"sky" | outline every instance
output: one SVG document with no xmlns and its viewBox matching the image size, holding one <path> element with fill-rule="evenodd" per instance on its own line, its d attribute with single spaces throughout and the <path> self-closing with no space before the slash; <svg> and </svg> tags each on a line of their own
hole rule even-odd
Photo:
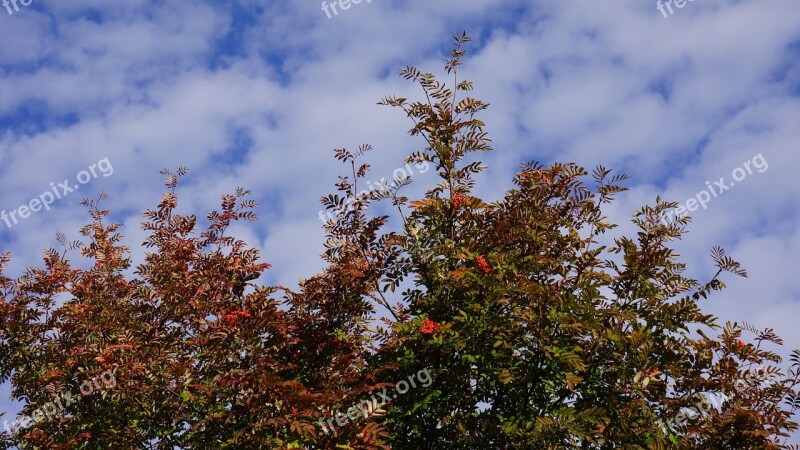
<svg viewBox="0 0 800 450">
<path fill-rule="evenodd" d="M 634 231 L 629 218 L 639 208 L 659 197 L 684 204 L 693 219 L 685 239 L 675 245 L 693 276 L 704 281 L 715 273 L 708 251 L 719 244 L 749 272 L 749 278 L 724 277 L 729 288 L 702 305 L 722 321 L 746 321 L 760 328 L 772 328 L 786 340 L 781 355 L 800 347 L 800 286 L 795 275 L 800 263 L 800 147 L 800 11 L 795 0 L 701 0 L 592 2 L 584 0 L 364 0 L 345 9 L 333 1 L 74 0 L 18 0 L 0 8 L 0 209 L 10 214 L 0 220 L 0 247 L 15 254 L 9 272 L 18 276 L 25 267 L 40 262 L 44 248 L 56 245 L 55 232 L 79 239 L 78 229 L 90 219 L 78 201 L 104 192 L 135 258 L 142 259 L 141 212 L 157 203 L 164 189 L 159 169 L 187 166 L 191 171 L 179 188 L 181 210 L 202 215 L 218 206 L 220 195 L 241 186 L 253 191 L 262 221 L 234 227 L 237 234 L 263 251 L 263 259 L 273 265 L 264 281 L 290 286 L 320 270 L 323 247 L 319 197 L 328 194 L 345 168 L 333 158 L 333 148 L 375 147 L 363 158 L 374 167 L 368 179 L 390 178 L 409 152 L 423 148 L 420 140 L 406 135 L 411 125 L 400 111 L 375 104 L 390 93 L 414 99 L 421 92 L 396 74 L 407 64 L 441 75 L 453 35 L 465 30 L 472 38 L 460 74 L 475 83 L 474 96 L 492 105 L 482 116 L 496 151 L 480 157 L 490 168 L 479 177 L 476 193 L 489 200 L 500 198 L 523 161 L 574 162 L 590 169 L 599 164 L 631 175 L 626 191 L 606 212 L 622 233 Z M 421 172 L 414 177 L 418 191 L 434 180 Z M 39 200 L 38 212 L 18 210 L 33 200 Z M 1 395 L 0 412 L 15 408 Z"/>
</svg>

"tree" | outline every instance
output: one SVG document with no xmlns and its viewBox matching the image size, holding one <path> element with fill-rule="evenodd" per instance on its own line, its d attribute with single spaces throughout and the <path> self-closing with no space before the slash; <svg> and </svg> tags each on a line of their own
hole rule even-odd
<svg viewBox="0 0 800 450">
<path fill-rule="evenodd" d="M 26 402 L 23 412 L 29 417 L 57 402 L 50 415 L 31 422 L 6 423 L 4 438 L 7 447 L 59 449 L 86 448 L 297 448 L 305 442 L 331 442 L 315 428 L 321 405 L 344 400 L 376 387 L 362 361 L 366 346 L 361 335 L 369 305 L 358 297 L 358 277 L 343 278 L 346 271 L 335 264 L 305 283 L 302 292 L 251 284 L 270 265 L 258 262 L 259 252 L 224 232 L 234 220 L 256 220 L 255 204 L 244 189 L 223 197 L 220 211 L 209 213 L 207 230 L 196 235 L 196 216 L 176 215 L 178 179 L 188 173 L 182 168 L 175 174 L 165 171 L 167 190 L 156 210 L 146 211 L 143 226 L 150 234 L 144 245 L 151 250 L 129 280 L 122 273 L 130 267 L 129 250 L 119 245 L 118 224 L 104 224 L 109 211 L 98 208 L 105 196 L 84 203 L 94 220 L 80 231 L 88 242 L 67 242 L 63 234 L 58 237 L 64 251 L 47 250 L 42 269 L 31 269 L 16 282 L 3 276 L 0 304 L 0 377 L 11 380 L 14 396 Z M 335 436 L 340 443 L 378 443 L 380 430 L 372 424 L 363 431 Z M 80 383 L 105 371 L 113 373 L 115 388 L 84 393 Z M 74 269 L 66 255 L 76 249 L 96 263 L 88 269 Z M 8 263 L 9 254 L 0 259 L 0 270 Z M 334 302 L 350 296 L 351 303 Z"/>
<path fill-rule="evenodd" d="M 357 154 L 339 148 L 335 155 L 351 169 L 322 204 L 336 212 L 326 224 L 325 270 L 300 283 L 300 290 L 254 283 L 269 264 L 259 262 L 259 252 L 225 233 L 232 221 L 257 219 L 245 189 L 223 197 L 220 211 L 209 214 L 206 230 L 197 236 L 197 218 L 176 214 L 178 181 L 187 171 L 165 172 L 168 190 L 157 209 L 145 212 L 149 254 L 131 275 L 129 254 L 98 200 L 85 202 L 93 221 L 81 230 L 86 242 L 69 242 L 59 234 L 63 252 L 47 251 L 43 268 L 32 268 L 16 281 L 0 273 L 0 378 L 11 381 L 14 398 L 25 400 L 27 414 L 52 403 L 55 395 L 80 392 L 45 418 L 4 436 L 7 444 L 27 448 L 460 448 L 643 448 L 736 449 L 791 448 L 786 437 L 798 428 L 792 417 L 799 406 L 800 352 L 794 351 L 788 369 L 766 343 L 782 344 L 773 332 L 735 323 L 720 325 L 698 305 L 724 286 L 723 275 L 747 276 L 745 271 L 719 247 L 711 251 L 717 274 L 704 284 L 684 276 L 685 266 L 669 245 L 684 234 L 689 218 L 667 224 L 659 219 L 678 204 L 660 200 L 639 210 L 633 219 L 639 230 L 635 237 L 616 236 L 608 247 L 599 238 L 615 229 L 602 212 L 628 178 L 597 166 L 587 186 L 588 172 L 576 164 L 524 164 L 503 198 L 489 203 L 473 195 L 475 176 L 484 167 L 471 153 L 491 150 L 490 139 L 477 115 L 489 105 L 460 95 L 473 87 L 457 77 L 468 36 L 461 34 L 444 69 L 454 77 L 452 88 L 410 66 L 401 75 L 421 86 L 425 101 L 388 97 L 380 103 L 400 108 L 415 122 L 409 134 L 423 137 L 424 148 L 408 156 L 406 163 L 433 163 L 442 181 L 414 201 L 399 193 L 411 180 L 402 178 L 377 190 L 358 191 L 370 167 L 356 161 L 371 148 L 363 146 Z M 105 373 L 113 374 L 114 386 L 83 395 L 81 383 Z M 369 204 L 388 200 L 399 211 L 396 217 L 368 215 Z M 88 269 L 74 268 L 66 256 L 75 249 L 96 263 Z"/>
</svg>

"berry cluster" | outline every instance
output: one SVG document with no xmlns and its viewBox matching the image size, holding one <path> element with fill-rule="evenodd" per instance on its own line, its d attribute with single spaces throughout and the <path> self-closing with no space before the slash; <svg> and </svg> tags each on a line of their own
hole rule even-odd
<svg viewBox="0 0 800 450">
<path fill-rule="evenodd" d="M 455 208 L 459 208 L 464 204 L 466 200 L 466 196 L 464 194 L 460 193 L 454 193 L 452 197 L 452 201 L 454 209 Z"/>
<path fill-rule="evenodd" d="M 241 318 L 250 318 L 251 314 L 246 311 L 235 311 L 225 315 L 222 320 L 228 323 L 233 323 L 237 322 Z"/>
<path fill-rule="evenodd" d="M 427 318 L 423 322 L 419 331 L 423 334 L 430 334 L 439 333 L 441 328 L 440 324 Z"/>
<path fill-rule="evenodd" d="M 488 274 L 492 272 L 493 269 L 491 267 L 485 259 L 484 257 L 480 256 L 476 257 L 476 262 L 479 267 L 484 274 Z"/>
</svg>

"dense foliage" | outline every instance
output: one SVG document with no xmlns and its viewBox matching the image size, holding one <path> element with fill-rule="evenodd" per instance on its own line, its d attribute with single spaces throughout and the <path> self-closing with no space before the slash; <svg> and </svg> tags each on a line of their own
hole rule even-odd
<svg viewBox="0 0 800 450">
<path fill-rule="evenodd" d="M 524 164 L 502 199 L 489 203 L 473 195 L 474 176 L 484 168 L 470 153 L 491 150 L 484 123 L 475 117 L 489 105 L 460 95 L 473 87 L 457 75 L 467 37 L 460 34 L 445 70 L 455 78 L 451 88 L 412 67 L 401 74 L 423 88 L 423 102 L 387 96 L 381 103 L 402 109 L 413 122 L 411 135 L 423 137 L 424 148 L 408 156 L 406 164 L 432 163 L 442 180 L 414 201 L 399 193 L 411 180 L 403 179 L 377 190 L 358 190 L 370 167 L 357 161 L 365 152 L 335 151 L 352 170 L 322 202 L 335 213 L 326 224 L 326 268 L 293 289 L 258 284 L 255 280 L 269 267 L 256 251 L 226 232 L 233 221 L 257 219 L 247 190 L 223 196 L 220 210 L 209 214 L 201 233 L 196 216 L 177 214 L 177 185 L 187 170 L 165 171 L 167 191 L 156 209 L 145 212 L 147 258 L 135 268 L 100 198 L 84 202 L 93 219 L 75 243 L 58 234 L 62 250 L 47 250 L 43 266 L 14 279 L 2 274 L 10 255 L 0 258 L 0 380 L 11 383 L 13 396 L 26 404 L 23 413 L 37 419 L 0 431 L 4 448 L 81 449 L 395 448 L 399 449 L 624 448 L 746 449 L 785 448 L 799 402 L 800 352 L 795 351 L 788 367 L 765 345 L 782 343 L 771 331 L 735 324 L 720 325 L 698 305 L 724 286 L 721 276 L 747 274 L 718 247 L 711 252 L 718 273 L 705 283 L 684 277 L 684 266 L 669 245 L 684 234 L 688 217 L 666 224 L 659 218 L 677 204 L 660 201 L 635 213 L 636 236 L 600 240 L 615 228 L 602 213 L 627 177 L 598 166 L 590 175 L 576 164 Z M 114 384 L 85 393 L 83 382 L 113 372 Z M 392 203 L 397 217 L 368 215 L 372 202 Z M 70 259 L 76 250 L 94 265 L 78 269 Z"/>
</svg>

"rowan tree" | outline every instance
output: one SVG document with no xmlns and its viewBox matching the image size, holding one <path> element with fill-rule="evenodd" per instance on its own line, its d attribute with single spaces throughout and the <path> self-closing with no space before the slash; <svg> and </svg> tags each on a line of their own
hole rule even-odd
<svg viewBox="0 0 800 450">
<path fill-rule="evenodd" d="M 600 245 L 599 238 L 615 229 L 603 214 L 603 207 L 626 189 L 619 184 L 628 178 L 597 166 L 587 184 L 588 171 L 572 163 L 544 167 L 535 162 L 524 164 L 514 180 L 514 186 L 499 201 L 487 202 L 473 195 L 474 175 L 484 168 L 470 153 L 492 150 L 483 122 L 475 117 L 489 105 L 475 99 L 458 95 L 472 89 L 472 84 L 457 77 L 467 36 L 460 35 L 445 69 L 454 78 L 451 87 L 410 66 L 400 74 L 422 88 L 424 101 L 387 97 L 380 103 L 401 109 L 414 122 L 409 134 L 423 137 L 424 148 L 408 156 L 408 163 L 425 161 L 436 165 L 440 182 L 421 199 L 410 201 L 393 192 L 394 202 L 413 211 L 402 218 L 404 233 L 394 240 L 397 264 L 384 276 L 391 291 L 408 277 L 415 285 L 404 291 L 396 309 L 399 319 L 384 336 L 376 365 L 399 362 L 396 379 L 421 367 L 429 367 L 435 381 L 429 389 L 398 396 L 386 419 L 392 448 L 598 448 L 688 448 L 705 449 L 784 448 L 788 434 L 798 428 L 792 417 L 799 405 L 797 389 L 800 371 L 800 352 L 794 351 L 789 368 L 779 368 L 780 357 L 764 345 L 783 343 L 771 330 L 758 331 L 748 325 L 718 324 L 717 319 L 702 312 L 699 303 L 723 287 L 722 275 L 746 276 L 746 272 L 718 246 L 711 251 L 717 274 L 705 283 L 684 276 L 685 267 L 669 244 L 681 238 L 690 219 L 683 218 L 669 225 L 659 219 L 678 204 L 657 200 L 636 212 L 633 221 L 639 229 L 635 236 L 614 236 L 612 245 Z M 674 429 L 660 425 L 697 405 L 706 396 L 724 393 L 731 399 Z M 755 333 L 746 343 L 742 334 L 746 330 Z"/>
<path fill-rule="evenodd" d="M 689 278 L 672 245 L 684 235 L 691 219 L 660 220 L 677 203 L 660 200 L 635 212 L 636 235 L 623 236 L 603 213 L 628 177 L 600 166 L 590 173 L 575 163 L 524 163 L 501 199 L 487 200 L 475 195 L 477 175 L 485 168 L 474 156 L 492 147 L 479 115 L 489 105 L 466 95 L 473 85 L 457 77 L 468 36 L 461 34 L 444 69 L 454 79 L 450 86 L 410 66 L 400 74 L 421 87 L 425 100 L 386 97 L 380 103 L 401 109 L 414 123 L 410 131 L 424 146 L 406 157 L 406 164 L 431 163 L 441 179 L 420 198 L 405 197 L 408 177 L 369 191 L 361 189 L 371 166 L 360 161 L 372 147 L 334 153 L 350 170 L 321 202 L 334 213 L 325 225 L 325 268 L 292 288 L 259 284 L 256 279 L 269 267 L 255 250 L 228 233 L 234 220 L 256 220 L 255 205 L 244 188 L 222 198 L 221 207 L 199 224 L 196 216 L 177 214 L 179 182 L 187 170 L 165 171 L 167 191 L 156 208 L 145 212 L 146 256 L 135 268 L 107 209 L 101 209 L 105 196 L 84 203 L 92 218 L 77 242 L 58 234 L 61 250 L 47 250 L 43 265 L 13 279 L 3 273 L 10 255 L 0 259 L 0 381 L 10 381 L 13 395 L 29 415 L 63 393 L 78 392 L 82 381 L 111 370 L 117 386 L 77 398 L 45 419 L 1 435 L 5 447 L 60 449 L 353 448 L 439 449 L 618 448 L 754 449 L 787 448 L 799 402 L 800 352 L 794 351 L 788 365 L 767 345 L 783 343 L 771 330 L 758 330 L 747 324 L 725 323 L 701 311 L 701 303 L 720 296 L 726 276 L 746 276 L 744 269 L 717 246 L 710 253 L 717 273 L 705 282 Z M 425 369 L 432 383 L 392 397 L 390 403 L 358 410 L 353 406 Z M 371 205 L 382 202 L 398 212 L 374 216 Z M 91 264 L 72 263 L 76 251 Z"/>
<path fill-rule="evenodd" d="M 327 270 L 306 281 L 300 291 L 252 284 L 269 265 L 259 261 L 259 252 L 225 232 L 234 220 L 256 220 L 255 205 L 245 189 L 222 197 L 221 210 L 209 213 L 207 229 L 198 235 L 196 216 L 176 214 L 178 179 L 187 173 L 183 168 L 175 174 L 165 171 L 167 190 L 157 208 L 146 212 L 143 227 L 149 234 L 144 246 L 149 250 L 144 261 L 130 275 L 129 249 L 119 244 L 118 224 L 105 224 L 109 210 L 99 209 L 104 196 L 84 203 L 94 220 L 80 231 L 86 240 L 67 242 L 63 234 L 57 237 L 64 251 L 47 250 L 43 268 L 33 268 L 17 280 L 0 278 L 3 291 L 0 300 L 0 378 L 11 381 L 13 398 L 24 401 L 23 413 L 29 415 L 63 393 L 77 392 L 82 381 L 107 369 L 115 375 L 115 389 L 83 396 L 46 419 L 2 433 L 6 447 L 53 449 L 210 448 L 299 448 L 307 444 L 322 445 L 332 442 L 380 447 L 381 429 L 370 422 L 354 433 L 348 430 L 328 438 L 315 425 L 332 406 L 378 386 L 369 379 L 370 370 L 363 362 L 367 347 L 363 336 L 364 318 L 371 308 L 359 295 L 359 277 L 350 274 L 351 264 L 333 262 Z M 67 256 L 74 250 L 95 263 L 86 269 L 74 268 Z M 0 259 L 0 269 L 5 268 L 10 256 Z"/>
</svg>

